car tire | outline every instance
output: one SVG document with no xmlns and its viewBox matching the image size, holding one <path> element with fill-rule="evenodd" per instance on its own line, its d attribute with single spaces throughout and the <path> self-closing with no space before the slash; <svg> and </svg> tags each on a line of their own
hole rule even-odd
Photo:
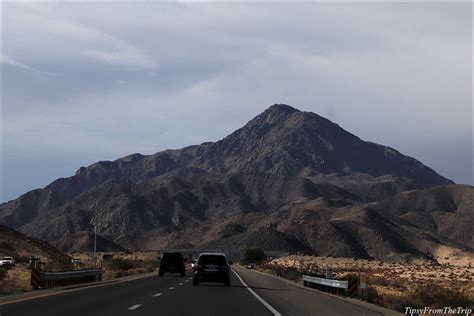
<svg viewBox="0 0 474 316">
<path fill-rule="evenodd" d="M 199 285 L 199 281 L 195 278 L 193 280 L 193 284 L 192 282 L 193 286 L 198 286 Z"/>
<path fill-rule="evenodd" d="M 183 272 L 180 272 L 180 276 L 183 277 L 185 276 L 185 271 L 181 271 Z"/>
<path fill-rule="evenodd" d="M 164 272 L 160 271 L 159 271 L 158 275 L 161 276 L 165 275 L 164 274 Z"/>
<path fill-rule="evenodd" d="M 226 287 L 230 287 L 230 280 L 226 280 L 225 285 Z"/>
</svg>

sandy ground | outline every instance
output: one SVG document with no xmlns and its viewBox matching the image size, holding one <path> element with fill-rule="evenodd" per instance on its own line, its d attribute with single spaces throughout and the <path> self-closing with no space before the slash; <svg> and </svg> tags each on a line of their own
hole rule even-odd
<svg viewBox="0 0 474 316">
<path fill-rule="evenodd" d="M 376 290 L 379 294 L 387 296 L 404 296 L 409 288 L 413 285 L 432 282 L 434 281 L 443 286 L 451 288 L 455 287 L 469 294 L 474 298 L 474 262 L 471 258 L 472 254 L 463 257 L 460 253 L 450 261 L 450 249 L 441 249 L 442 263 L 425 260 L 417 260 L 407 263 L 392 263 L 368 260 L 345 258 L 320 257 L 310 256 L 290 256 L 272 260 L 269 264 L 276 264 L 282 266 L 295 268 L 301 271 L 307 271 L 319 274 L 324 273 L 326 267 L 330 267 L 333 272 L 335 277 L 342 277 L 348 274 L 363 272 L 367 272 L 367 282 L 369 286 Z"/>
<path fill-rule="evenodd" d="M 0 295 L 5 294 L 19 292 L 23 292 L 31 290 L 30 281 L 30 277 L 31 273 L 26 265 L 18 265 L 8 270 L 6 277 L 2 280 L 0 280 Z"/>
</svg>

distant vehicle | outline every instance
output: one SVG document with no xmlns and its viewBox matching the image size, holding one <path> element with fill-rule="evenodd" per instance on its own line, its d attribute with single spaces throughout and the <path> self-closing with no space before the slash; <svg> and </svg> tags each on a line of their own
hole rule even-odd
<svg viewBox="0 0 474 316">
<path fill-rule="evenodd" d="M 230 274 L 231 272 L 230 265 L 233 262 L 228 262 L 226 256 L 220 253 L 201 253 L 198 258 L 196 263 L 193 269 L 193 285 L 198 286 L 200 282 L 214 282 L 225 283 L 226 286 L 230 286 Z"/>
<path fill-rule="evenodd" d="M 250 263 L 245 267 L 248 269 L 255 269 L 256 264 L 254 263 Z"/>
<path fill-rule="evenodd" d="M 0 260 L 0 266 L 15 266 L 15 260 L 11 257 L 6 256 L 4 257 Z"/>
<path fill-rule="evenodd" d="M 76 264 L 77 264 L 81 263 L 81 259 L 77 258 L 73 258 L 72 260 L 71 258 L 71 263 Z"/>
<path fill-rule="evenodd" d="M 173 252 L 167 252 L 169 253 L 164 253 L 161 259 L 159 269 L 159 276 L 163 276 L 165 272 L 166 273 L 180 273 L 181 276 L 185 276 L 185 262 L 182 254 L 181 253 Z"/>
</svg>

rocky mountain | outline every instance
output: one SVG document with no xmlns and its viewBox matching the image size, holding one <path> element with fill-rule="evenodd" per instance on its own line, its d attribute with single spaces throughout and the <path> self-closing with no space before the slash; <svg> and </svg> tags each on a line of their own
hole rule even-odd
<svg viewBox="0 0 474 316">
<path fill-rule="evenodd" d="M 442 236 L 463 245 L 474 248 L 474 236 L 472 232 L 472 227 L 474 227 L 474 191 L 472 186 L 462 185 L 451 185 L 430 188 L 425 190 L 409 191 L 393 196 L 373 205 L 374 208 L 382 215 L 392 218 L 396 218 L 398 223 L 409 229 L 413 228 L 435 238 L 441 239 L 437 236 Z"/>
<path fill-rule="evenodd" d="M 472 192 L 472 186 L 459 189 L 448 180 L 415 159 L 405 156 L 391 148 L 364 141 L 314 113 L 303 112 L 286 105 L 274 105 L 233 133 L 216 143 L 206 143 L 177 150 L 169 150 L 147 156 L 135 154 L 113 161 L 104 161 L 79 169 L 74 176 L 57 180 L 42 189 L 31 191 L 10 202 L 0 205 L 0 222 L 33 236 L 49 241 L 65 250 L 80 248 L 88 242 L 77 243 L 92 229 L 90 221 L 95 211 L 99 214 L 98 229 L 104 245 L 112 248 L 159 249 L 184 245 L 188 247 L 211 247 L 221 244 L 237 246 L 258 245 L 267 249 L 379 258 L 388 258 L 426 255 L 430 247 L 419 246 L 420 232 L 427 233 L 427 244 L 438 243 L 470 248 L 472 244 L 456 235 L 453 229 L 415 230 L 406 213 L 423 213 L 424 209 L 406 209 L 403 201 L 407 190 L 416 190 L 415 197 L 430 195 L 424 190 L 438 185 L 440 191 L 462 191 L 463 200 Z M 442 195 L 439 204 L 434 203 L 432 215 L 439 220 L 449 205 L 451 211 L 460 200 L 455 197 L 444 204 Z M 453 227 L 461 226 L 473 214 L 455 211 L 450 218 Z M 400 205 L 400 209 L 384 207 Z M 421 202 L 420 206 L 432 204 Z"/>
<path fill-rule="evenodd" d="M 222 220 L 217 220 L 198 227 L 190 227 L 165 234 L 157 233 L 137 242 L 136 246 L 152 248 L 156 245 L 164 244 L 174 246 L 177 239 L 182 244 L 211 248 L 218 245 L 233 245 L 237 247 L 249 245 L 260 246 L 270 250 L 282 250 L 345 257 L 374 258 L 382 260 L 407 260 L 414 257 L 431 258 L 433 253 L 442 246 L 469 252 L 474 251 L 471 230 L 473 218 L 472 211 L 464 209 L 464 203 L 474 196 L 474 187 L 462 185 L 448 185 L 422 190 L 406 192 L 416 195 L 414 203 L 428 206 L 419 208 L 420 215 L 417 219 L 391 212 L 390 206 L 395 201 L 400 204 L 405 198 L 405 192 L 378 202 L 360 203 L 344 200 L 321 198 L 291 203 L 277 210 L 236 215 Z M 420 221 L 421 217 L 430 212 L 428 205 L 433 204 L 431 198 L 424 200 L 419 196 L 431 196 L 435 192 L 456 192 L 458 200 L 452 209 L 437 208 L 432 212 L 435 219 L 444 219 L 429 227 L 425 224 L 431 221 L 431 216 Z M 402 207 L 399 212 L 406 214 L 414 212 L 409 208 Z"/>
<path fill-rule="evenodd" d="M 303 112 L 286 105 L 274 105 L 240 129 L 218 142 L 206 145 L 203 149 L 192 149 L 191 153 L 197 151 L 196 158 L 186 164 L 217 174 L 232 172 L 248 171 L 288 176 L 311 176 L 335 174 L 339 176 L 359 174 L 364 174 L 376 177 L 390 175 L 410 179 L 417 187 L 425 187 L 452 183 L 414 159 L 403 155 L 391 148 L 364 141 L 328 120 L 313 113 Z M 190 150 L 185 148 L 184 155 L 189 154 Z M 176 156 L 183 158 L 183 152 Z"/>
</svg>

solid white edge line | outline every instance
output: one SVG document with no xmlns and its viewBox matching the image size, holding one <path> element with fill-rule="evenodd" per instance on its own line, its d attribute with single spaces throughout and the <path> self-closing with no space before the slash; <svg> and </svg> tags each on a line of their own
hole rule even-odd
<svg viewBox="0 0 474 316">
<path fill-rule="evenodd" d="M 158 297 L 162 295 L 162 293 L 158 293 L 154 295 L 152 296 L 154 297 Z"/>
<path fill-rule="evenodd" d="M 240 276 L 232 269 L 232 272 L 236 275 L 239 280 L 250 293 L 254 295 L 266 308 L 276 316 L 281 316 L 281 314 L 274 308 L 262 298 L 246 284 Z"/>
<path fill-rule="evenodd" d="M 131 310 L 134 310 L 142 306 L 139 304 L 135 304 L 137 305 L 134 305 L 127 309 Z"/>
</svg>

